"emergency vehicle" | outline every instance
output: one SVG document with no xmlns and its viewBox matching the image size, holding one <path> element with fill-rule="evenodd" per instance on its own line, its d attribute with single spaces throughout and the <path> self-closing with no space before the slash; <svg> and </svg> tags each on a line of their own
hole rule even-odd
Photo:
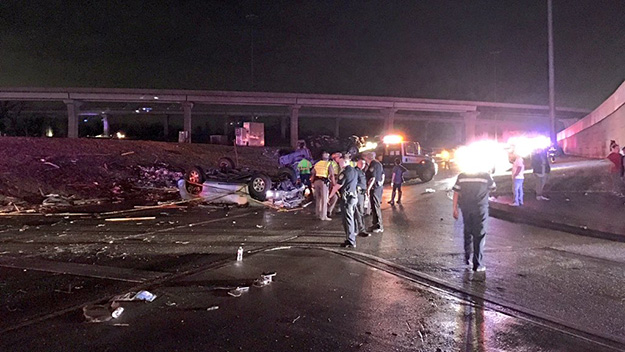
<svg viewBox="0 0 625 352">
<path fill-rule="evenodd" d="M 402 136 L 398 135 L 385 135 L 379 143 L 371 142 L 365 143 L 365 147 L 361 149 L 361 152 L 367 150 L 374 150 L 376 153 L 376 158 L 383 164 L 387 182 L 390 181 L 392 170 L 395 164 L 395 159 L 399 158 L 403 166 L 408 170 L 404 175 L 405 179 L 411 179 L 418 178 L 424 182 L 430 181 L 438 172 L 438 165 L 430 156 L 423 152 L 418 142 L 404 140 Z"/>
</svg>

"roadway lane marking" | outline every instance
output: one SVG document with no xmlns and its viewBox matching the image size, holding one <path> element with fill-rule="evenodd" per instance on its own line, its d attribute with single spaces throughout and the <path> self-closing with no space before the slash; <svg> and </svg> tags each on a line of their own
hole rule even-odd
<svg viewBox="0 0 625 352">
<path fill-rule="evenodd" d="M 171 231 L 179 229 L 188 228 L 199 226 L 221 221 L 234 219 L 244 217 L 250 215 L 251 211 L 249 211 L 242 214 L 225 217 L 203 221 L 195 223 L 191 223 L 177 226 L 168 228 L 161 229 L 137 234 L 124 237 L 120 239 L 128 239 L 137 238 L 143 236 L 148 236 Z"/>
<path fill-rule="evenodd" d="M 37 259 L 11 258 L 0 258 L 0 267 L 23 269 L 88 277 L 121 281 L 139 283 L 163 277 L 170 274 L 168 273 L 141 270 L 86 264 L 60 262 Z"/>
</svg>

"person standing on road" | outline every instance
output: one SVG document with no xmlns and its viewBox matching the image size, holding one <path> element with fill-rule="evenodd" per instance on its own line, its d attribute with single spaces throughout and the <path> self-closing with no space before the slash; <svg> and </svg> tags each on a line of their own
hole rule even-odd
<svg viewBox="0 0 625 352">
<path fill-rule="evenodd" d="M 310 194 L 312 194 L 311 173 L 311 172 L 313 165 L 308 159 L 304 158 L 298 163 L 297 167 L 299 172 L 300 178 L 300 182 L 308 189 Z"/>
<path fill-rule="evenodd" d="M 358 200 L 357 192 L 358 176 L 356 170 L 349 164 L 349 160 L 342 157 L 337 160 L 339 165 L 342 170 L 337 179 L 337 183 L 338 193 L 340 193 L 340 202 L 343 226 L 346 235 L 346 239 L 342 245 L 342 247 L 351 248 L 356 248 L 356 240 L 357 228 L 354 215 Z"/>
<path fill-rule="evenodd" d="M 394 161 L 395 165 L 392 171 L 392 176 L 391 180 L 392 192 L 391 199 L 388 203 L 394 206 L 395 202 L 394 201 L 396 192 L 397 190 L 398 196 L 397 204 L 401 204 L 402 191 L 401 187 L 404 181 L 403 174 L 408 170 L 401 164 L 401 160 L 397 157 Z"/>
<path fill-rule="evenodd" d="M 483 260 L 483 253 L 485 242 L 486 228 L 486 224 L 488 217 L 488 205 L 489 192 L 494 191 L 496 186 L 494 181 L 489 173 L 483 172 L 473 174 L 465 173 L 459 174 L 456 182 L 453 188 L 454 192 L 453 201 L 453 216 L 456 221 L 459 217 L 458 207 L 461 209 L 463 220 L 465 263 L 475 271 L 480 272 L 486 270 Z"/>
<path fill-rule="evenodd" d="M 620 176 L 621 174 L 621 178 L 625 183 L 625 148 L 624 146 L 621 150 L 621 157 L 622 155 L 621 162 L 621 171 Z"/>
<path fill-rule="evenodd" d="M 524 174 L 525 168 L 523 158 L 515 152 L 511 153 L 511 158 L 513 161 L 512 171 L 513 191 L 514 201 L 509 205 L 514 206 L 523 206 L 523 192 Z"/>
<path fill-rule="evenodd" d="M 372 225 L 369 230 L 369 231 L 377 233 L 383 232 L 383 227 L 381 209 L 381 202 L 383 191 L 384 178 L 385 178 L 382 164 L 377 160 L 375 158 L 375 152 L 368 152 L 363 155 L 369 166 L 367 172 L 367 192 L 370 197 L 372 212 Z"/>
<path fill-rule="evenodd" d="M 333 177 L 330 178 L 330 190 L 337 185 L 338 177 L 341 171 L 341 167 L 339 165 L 339 160 L 342 156 L 341 152 L 336 152 L 331 155 L 330 165 L 333 170 Z M 329 197 L 328 206 L 328 217 L 332 217 L 334 212 L 335 207 L 339 199 L 338 194 L 334 193 L 333 195 Z"/>
<path fill-rule="evenodd" d="M 550 168 L 549 159 L 547 155 L 547 151 L 543 149 L 538 149 L 532 154 L 531 159 L 533 173 L 535 177 L 536 187 L 536 199 L 545 201 L 550 199 L 544 196 L 543 190 L 548 178 L 550 172 Z"/>
<path fill-rule="evenodd" d="M 623 195 L 622 191 L 623 185 L 623 181 L 621 171 L 623 164 L 623 158 L 620 152 L 620 148 L 616 141 L 612 140 L 610 144 L 610 153 L 607 157 L 613 164 L 610 170 L 610 172 L 613 184 L 613 193 L 621 198 Z"/>
<path fill-rule="evenodd" d="M 322 159 L 315 164 L 313 169 L 311 178 L 313 183 L 316 206 L 315 213 L 317 218 L 321 220 L 332 220 L 326 215 L 328 214 L 327 209 L 329 192 L 330 178 L 333 177 L 333 169 L 330 164 L 329 159 L 329 153 L 324 151 L 322 154 Z"/>
<path fill-rule="evenodd" d="M 367 237 L 371 235 L 366 232 L 364 217 L 365 213 L 365 204 L 367 185 L 365 173 L 363 170 L 366 168 L 366 164 L 365 160 L 361 159 L 357 161 L 355 170 L 357 174 L 357 194 L 358 202 L 356 207 L 355 220 L 356 218 L 357 231 L 359 236 Z"/>
</svg>

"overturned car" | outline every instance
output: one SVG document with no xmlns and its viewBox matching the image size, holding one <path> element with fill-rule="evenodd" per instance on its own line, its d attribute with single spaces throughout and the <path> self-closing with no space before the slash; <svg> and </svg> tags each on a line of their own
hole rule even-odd
<svg viewBox="0 0 625 352">
<path fill-rule="evenodd" d="M 304 186 L 298 182 L 297 168 L 293 166 L 303 158 L 296 151 L 280 158 L 280 166 L 275 173 L 270 174 L 244 167 L 238 169 L 232 159 L 225 157 L 219 159 L 218 167 L 205 169 L 199 166 L 191 167 L 185 174 L 185 178 L 178 181 L 178 186 L 182 199 L 200 199 L 210 203 L 243 205 L 251 203 L 269 202 L 274 205 L 281 207 L 290 208 L 298 207 L 304 200 Z"/>
</svg>

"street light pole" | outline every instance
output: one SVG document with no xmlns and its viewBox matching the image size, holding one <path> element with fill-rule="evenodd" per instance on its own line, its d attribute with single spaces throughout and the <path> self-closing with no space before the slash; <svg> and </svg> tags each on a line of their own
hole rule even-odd
<svg viewBox="0 0 625 352">
<path fill-rule="evenodd" d="M 547 4 L 548 6 L 548 49 L 549 71 L 549 105 L 550 127 L 550 136 L 552 144 L 556 147 L 557 143 L 555 127 L 555 92 L 554 69 L 554 55 L 553 32 L 552 0 L 548 0 Z"/>
</svg>

